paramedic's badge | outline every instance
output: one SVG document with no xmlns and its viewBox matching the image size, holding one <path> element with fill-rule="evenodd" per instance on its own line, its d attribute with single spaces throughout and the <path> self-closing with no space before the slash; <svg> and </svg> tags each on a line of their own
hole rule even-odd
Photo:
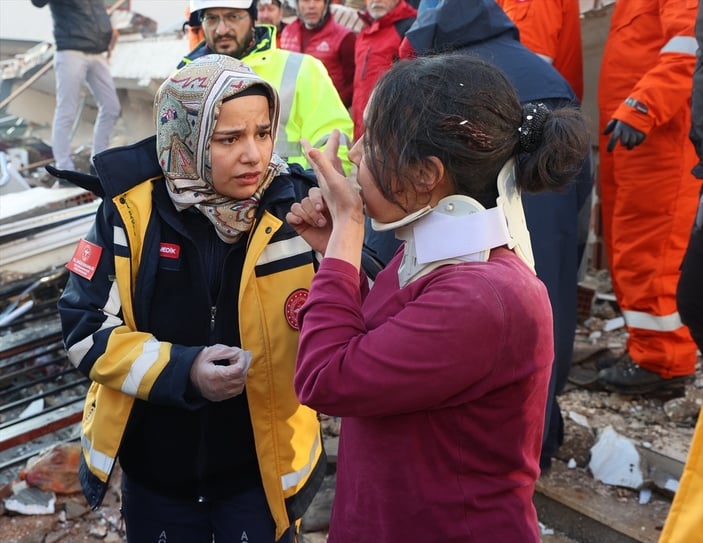
<svg viewBox="0 0 703 543">
<path fill-rule="evenodd" d="M 308 297 L 309 291 L 305 289 L 298 289 L 291 293 L 288 297 L 285 304 L 285 317 L 291 327 L 295 330 L 299 330 L 298 318 L 298 314 Z"/>
<path fill-rule="evenodd" d="M 79 242 L 73 255 L 66 266 L 69 270 L 86 279 L 91 280 L 96 270 L 103 248 L 82 238 Z"/>
</svg>

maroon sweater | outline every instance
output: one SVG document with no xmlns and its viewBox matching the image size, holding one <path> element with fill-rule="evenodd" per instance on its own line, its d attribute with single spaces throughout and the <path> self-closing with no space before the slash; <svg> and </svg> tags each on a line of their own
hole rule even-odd
<svg viewBox="0 0 703 543">
<path fill-rule="evenodd" d="M 546 289 L 520 259 L 505 248 L 494 249 L 488 262 L 446 265 L 400 289 L 397 276 L 400 252 L 380 274 L 368 296 L 354 267 L 343 261 L 325 258 L 313 281 L 309 298 L 300 313 L 301 338 L 295 382 L 300 401 L 326 414 L 343 417 L 329 542 L 372 541 L 376 543 L 439 542 L 443 543 L 504 542 L 537 543 L 541 540 L 532 499 L 539 461 L 546 397 L 553 355 L 552 316 Z"/>
</svg>

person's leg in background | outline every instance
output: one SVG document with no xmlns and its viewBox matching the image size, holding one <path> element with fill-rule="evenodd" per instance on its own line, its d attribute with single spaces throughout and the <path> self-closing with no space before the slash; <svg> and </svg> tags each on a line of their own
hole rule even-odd
<svg viewBox="0 0 703 543">
<path fill-rule="evenodd" d="M 120 113 L 121 108 L 114 81 L 104 55 L 89 55 L 89 60 L 86 81 L 98 105 L 98 113 L 94 129 L 92 154 L 94 155 L 108 148 L 112 131 Z"/>
<path fill-rule="evenodd" d="M 79 51 L 68 50 L 56 51 L 54 64 L 56 81 L 56 106 L 52 128 L 52 150 L 57 169 L 74 170 L 74 165 L 71 156 L 71 140 L 73 132 L 73 125 L 78 111 L 82 87 L 86 78 L 87 66 L 85 54 Z"/>
<path fill-rule="evenodd" d="M 578 204 L 577 189 L 575 183 L 564 193 L 523 194 L 523 202 L 527 224 L 531 237 L 537 275 L 547 287 L 553 314 L 554 328 L 554 358 L 545 415 L 545 422 L 540 463 L 542 469 L 548 469 L 563 440 L 563 423 L 557 397 L 562 391 L 567 381 L 571 365 L 577 318 L 577 277 L 579 264 L 577 230 Z"/>
</svg>

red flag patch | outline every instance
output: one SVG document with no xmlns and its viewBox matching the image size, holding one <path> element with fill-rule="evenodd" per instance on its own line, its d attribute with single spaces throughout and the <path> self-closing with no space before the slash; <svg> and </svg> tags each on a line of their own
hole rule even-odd
<svg viewBox="0 0 703 543">
<path fill-rule="evenodd" d="M 66 266 L 69 270 L 86 279 L 91 280 L 95 272 L 100 259 L 103 248 L 82 238 L 79 242 L 73 255 Z"/>
</svg>

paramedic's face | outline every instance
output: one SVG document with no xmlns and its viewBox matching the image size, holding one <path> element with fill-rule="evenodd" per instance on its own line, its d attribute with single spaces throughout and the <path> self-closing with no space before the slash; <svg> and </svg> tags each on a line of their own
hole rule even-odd
<svg viewBox="0 0 703 543">
<path fill-rule="evenodd" d="M 384 16 L 392 10 L 397 5 L 399 0 L 366 0 L 366 4 L 367 10 L 373 19 L 378 19 Z"/>
<path fill-rule="evenodd" d="M 222 104 L 210 143 L 210 154 L 213 188 L 220 194 L 239 200 L 247 199 L 255 193 L 265 176 L 273 151 L 273 141 L 268 98 L 260 95 L 248 95 L 231 99 Z"/>
<path fill-rule="evenodd" d="M 202 18 L 202 29 L 208 47 L 214 52 L 240 59 L 251 43 L 253 38 L 253 21 L 245 9 L 211 8 L 206 10 Z"/>
</svg>

